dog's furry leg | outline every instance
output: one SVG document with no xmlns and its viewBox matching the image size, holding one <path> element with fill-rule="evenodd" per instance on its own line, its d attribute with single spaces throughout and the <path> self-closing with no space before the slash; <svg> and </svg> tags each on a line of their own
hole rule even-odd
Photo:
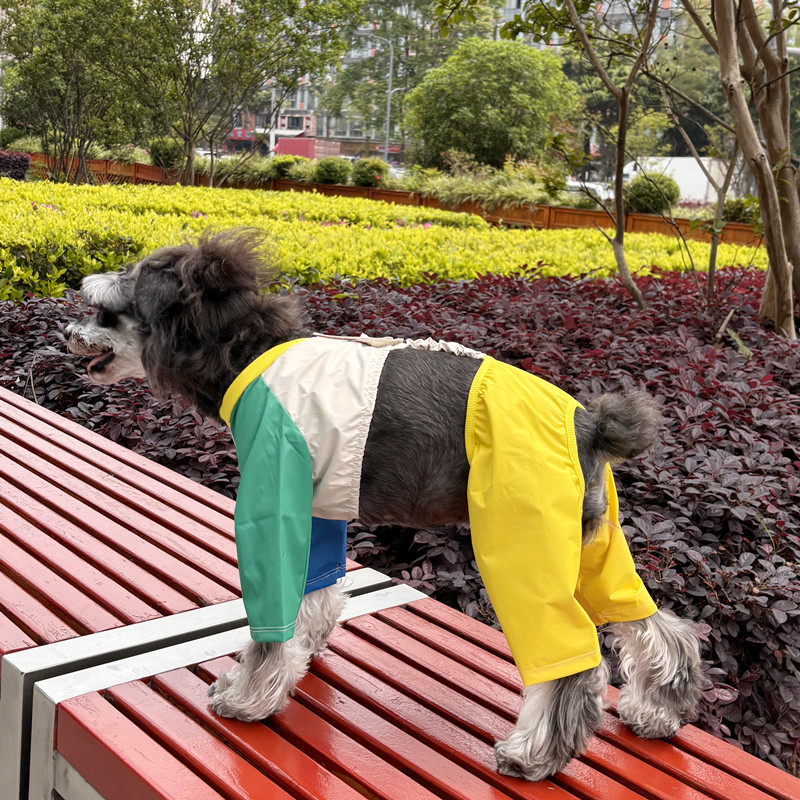
<svg viewBox="0 0 800 800">
<path fill-rule="evenodd" d="M 620 718 L 642 738 L 668 738 L 675 734 L 681 725 L 695 718 L 703 682 L 699 642 L 690 622 L 679 618 L 670 612 L 660 611 L 649 618 L 635 622 L 613 624 L 612 628 L 616 636 L 614 647 L 620 651 L 620 670 L 624 683 L 619 695 L 618 708 Z"/>
<path fill-rule="evenodd" d="M 523 692 L 524 704 L 514 729 L 507 739 L 495 745 L 498 770 L 503 774 L 535 781 L 541 780 L 563 769 L 572 758 L 582 752 L 601 721 L 603 709 L 603 695 L 610 671 L 604 661 L 598 667 L 563 678 L 526 687 Z"/>
<path fill-rule="evenodd" d="M 218 716 L 235 718 L 245 721 L 261 720 L 279 712 L 285 707 L 297 684 L 307 671 L 311 658 L 322 650 L 340 615 L 346 598 L 337 584 L 309 593 L 303 598 L 296 622 L 294 638 L 284 643 L 260 643 L 251 641 L 239 655 L 240 666 L 224 674 L 208 688 L 212 709 Z"/>
</svg>

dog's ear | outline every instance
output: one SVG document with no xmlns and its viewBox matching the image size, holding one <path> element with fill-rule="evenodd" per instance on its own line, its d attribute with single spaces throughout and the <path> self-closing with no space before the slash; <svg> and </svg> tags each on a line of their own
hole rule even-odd
<svg viewBox="0 0 800 800">
<path fill-rule="evenodd" d="M 259 277 L 264 271 L 261 249 L 263 244 L 263 233 L 253 230 L 241 229 L 228 231 L 212 236 L 204 235 L 195 248 L 177 263 L 177 267 L 188 291 L 195 289 L 204 293 L 233 292 L 259 292 Z"/>
<path fill-rule="evenodd" d="M 174 270 L 169 264 L 149 263 L 143 263 L 137 271 L 134 299 L 138 317 L 149 325 L 165 315 L 169 310 L 182 301 L 181 283 Z"/>
</svg>

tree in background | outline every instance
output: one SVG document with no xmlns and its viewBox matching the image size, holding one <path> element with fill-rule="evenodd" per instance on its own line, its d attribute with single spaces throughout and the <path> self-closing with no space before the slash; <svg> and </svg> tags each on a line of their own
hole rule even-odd
<svg viewBox="0 0 800 800">
<path fill-rule="evenodd" d="M 128 95 L 122 82 L 101 65 L 103 60 L 111 57 L 117 45 L 119 33 L 112 16 L 106 25 L 97 22 L 109 13 L 109 4 L 104 0 L 2 0 L 0 25 L 1 47 L 11 57 L 5 67 L 3 91 L 3 117 L 24 127 L 27 132 L 41 137 L 45 148 L 54 158 L 54 178 L 64 180 L 87 180 L 89 175 L 86 163 L 93 145 L 98 141 L 108 146 L 129 141 L 137 126 L 147 129 L 146 114 L 135 98 Z"/>
<path fill-rule="evenodd" d="M 411 0 L 405 3 L 394 0 L 373 0 L 362 5 L 358 20 L 345 34 L 350 51 L 371 51 L 371 56 L 348 59 L 329 79 L 322 92 L 321 105 L 334 117 L 341 116 L 345 110 L 363 121 L 367 135 L 384 130 L 390 56 L 389 48 L 381 41 L 364 35 L 369 32 L 391 42 L 394 50 L 393 69 L 392 126 L 403 130 L 402 104 L 404 96 L 416 87 L 429 70 L 442 64 L 464 38 L 491 36 L 495 22 L 493 8 L 488 4 L 476 17 L 475 22 L 460 27 L 456 35 L 447 40 L 442 38 L 435 23 L 432 0 Z"/>
<path fill-rule="evenodd" d="M 200 140 L 219 142 L 232 128 L 234 112 L 254 103 L 267 82 L 276 90 L 277 102 L 298 87 L 305 76 L 323 72 L 343 53 L 345 45 L 340 32 L 361 6 L 359 0 L 334 0 L 324 3 L 305 3 L 300 0 L 238 0 L 234 3 L 183 0 L 1 0 L 3 49 L 12 57 L 5 88 L 7 117 L 44 136 L 61 166 L 70 164 L 74 155 L 83 166 L 90 146 L 103 133 L 110 137 L 124 119 L 136 119 L 140 109 L 147 109 L 156 132 L 174 134 L 183 144 L 182 182 L 193 183 L 195 149 Z"/>
<path fill-rule="evenodd" d="M 756 183 L 763 224 L 764 241 L 769 257 L 769 266 L 759 310 L 763 316 L 773 321 L 778 332 L 790 339 L 796 339 L 794 315 L 795 299 L 800 293 L 800 197 L 798 193 L 800 173 L 791 153 L 791 94 L 786 32 L 798 22 L 798 9 L 795 3 L 762 4 L 757 10 L 753 0 L 712 0 L 710 18 L 690 0 L 683 5 L 709 46 L 718 54 L 721 78 L 739 145 Z"/>
<path fill-rule="evenodd" d="M 694 158 L 716 195 L 714 220 L 705 226 L 712 237 L 706 276 L 706 296 L 709 303 L 714 302 L 716 260 L 728 191 L 743 166 L 720 80 L 719 64 L 711 49 L 684 13 L 672 20 L 680 35 L 665 38 L 659 47 L 658 56 L 643 72 L 660 94 L 663 107 L 671 121 L 667 134 L 676 156 L 690 156 Z M 708 162 L 708 157 L 714 158 L 719 165 L 725 164 L 724 174 L 720 175 Z"/>
<path fill-rule="evenodd" d="M 645 65 L 652 59 L 658 38 L 656 30 L 661 8 L 661 0 L 642 0 L 637 7 L 639 13 L 630 18 L 631 28 L 623 34 L 614 28 L 613 5 L 601 9 L 591 0 L 527 0 L 522 13 L 501 28 L 501 36 L 512 38 L 524 34 L 543 44 L 550 44 L 557 35 L 564 45 L 579 48 L 616 104 L 617 120 L 614 184 L 615 195 L 613 213 L 607 209 L 615 225 L 614 238 L 609 237 L 621 279 L 638 306 L 644 307 L 643 296 L 632 278 L 624 255 L 625 212 L 622 188 L 624 183 L 623 169 L 627 156 L 627 139 L 630 122 L 630 99 L 636 81 Z M 460 16 L 470 16 L 482 0 L 440 0 L 439 12 L 443 29 L 459 21 Z"/>
<path fill-rule="evenodd" d="M 470 39 L 462 42 L 444 64 L 429 71 L 417 88 L 407 96 L 405 118 L 413 159 L 422 166 L 441 168 L 444 164 L 442 155 L 445 151 L 456 150 L 471 155 L 480 163 L 500 168 L 508 158 L 515 160 L 533 158 L 541 152 L 552 135 L 577 110 L 577 88 L 564 76 L 559 58 L 551 53 L 537 50 L 519 42 Z"/>
<path fill-rule="evenodd" d="M 305 3 L 298 0 L 239 0 L 235 3 L 209 3 L 204 0 L 120 0 L 125 12 L 124 37 L 119 43 L 118 57 L 110 66 L 180 140 L 184 146 L 183 182 L 194 183 L 194 149 L 201 140 L 217 141 L 231 128 L 234 112 L 251 104 L 267 82 L 278 91 L 275 107 L 300 85 L 304 76 L 321 73 L 343 53 L 345 45 L 339 30 L 359 10 L 359 0 L 334 0 L 324 3 Z"/>
</svg>

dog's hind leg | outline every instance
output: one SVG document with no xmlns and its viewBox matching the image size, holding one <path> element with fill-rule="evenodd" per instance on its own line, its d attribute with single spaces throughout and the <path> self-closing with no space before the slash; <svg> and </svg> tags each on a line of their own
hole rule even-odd
<svg viewBox="0 0 800 800">
<path fill-rule="evenodd" d="M 300 679 L 306 674 L 311 658 L 323 650 L 326 641 L 336 624 L 346 600 L 338 584 L 311 592 L 303 598 L 296 622 L 294 638 L 284 643 L 262 643 L 251 641 L 238 656 L 239 666 L 222 676 L 208 688 L 212 710 L 220 716 L 249 721 L 264 719 L 283 710 Z"/>
<path fill-rule="evenodd" d="M 620 718 L 642 738 L 668 738 L 675 734 L 680 726 L 695 718 L 704 679 L 700 664 L 699 642 L 690 622 L 679 618 L 670 612 L 662 610 L 647 618 L 636 622 L 614 623 L 612 628 L 616 637 L 614 646 L 620 653 L 620 671 L 624 684 L 619 694 L 618 709 Z"/>
<path fill-rule="evenodd" d="M 603 696 L 609 672 L 604 661 L 598 667 L 559 679 L 526 687 L 523 692 L 523 707 L 514 729 L 507 739 L 494 745 L 498 768 L 502 774 L 538 781 L 554 774 L 565 767 L 572 758 L 584 751 L 592 735 L 601 722 L 603 709 Z"/>
</svg>

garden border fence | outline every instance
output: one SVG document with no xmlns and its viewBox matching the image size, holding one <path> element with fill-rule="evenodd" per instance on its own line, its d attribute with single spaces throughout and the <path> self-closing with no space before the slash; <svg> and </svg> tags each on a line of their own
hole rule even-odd
<svg viewBox="0 0 800 800">
<path fill-rule="evenodd" d="M 613 219 L 604 211 L 557 206 L 503 205 L 490 209 L 477 202 L 466 202 L 455 205 L 445 204 L 435 197 L 425 196 L 419 193 L 380 188 L 299 182 L 286 179 L 276 179 L 260 185 L 238 182 L 227 184 L 228 188 L 265 189 L 276 191 L 316 192 L 325 195 L 357 197 L 403 205 L 422 206 L 475 214 L 494 224 L 537 229 L 590 228 L 608 228 L 614 225 Z M 178 171 L 144 164 L 127 164 L 99 159 L 87 161 L 87 167 L 96 183 L 178 184 Z M 631 212 L 626 215 L 626 233 L 658 233 L 707 242 L 711 241 L 710 222 Z M 749 224 L 726 222 L 721 230 L 720 241 L 727 244 L 759 246 L 762 236 Z M 54 163 L 53 156 L 33 153 L 31 157 L 31 166 L 42 178 L 49 175 Z M 207 176 L 196 175 L 195 186 L 207 185 Z"/>
</svg>

